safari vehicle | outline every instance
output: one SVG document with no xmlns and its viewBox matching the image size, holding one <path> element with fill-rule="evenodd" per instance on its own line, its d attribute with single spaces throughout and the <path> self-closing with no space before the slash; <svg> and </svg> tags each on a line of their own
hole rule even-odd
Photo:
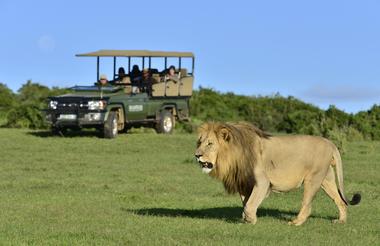
<svg viewBox="0 0 380 246">
<path fill-rule="evenodd" d="M 189 100 L 192 95 L 192 91 L 194 76 L 194 55 L 190 52 L 170 52 L 139 50 L 100 50 L 95 52 L 75 55 L 79 57 L 96 57 L 97 65 L 96 82 L 90 86 L 73 86 L 69 94 L 62 95 L 48 98 L 48 107 L 45 111 L 46 119 L 54 133 L 63 133 L 68 129 L 97 128 L 105 138 L 115 138 L 120 131 L 140 126 L 153 127 L 160 133 L 168 134 L 172 132 L 176 121 L 189 121 Z M 104 86 L 99 84 L 100 72 L 100 60 L 107 59 L 107 57 L 113 59 L 113 79 Z M 131 61 L 139 61 L 142 68 L 149 76 L 147 81 L 138 81 L 139 78 L 132 80 Z M 176 80 L 167 79 L 165 73 L 168 69 L 168 60 L 176 62 L 177 68 L 175 72 Z M 116 72 L 116 67 L 121 64 L 127 65 L 124 76 Z M 163 63 L 163 71 L 158 70 L 155 66 L 159 62 Z M 191 68 L 186 68 L 186 64 Z"/>
</svg>

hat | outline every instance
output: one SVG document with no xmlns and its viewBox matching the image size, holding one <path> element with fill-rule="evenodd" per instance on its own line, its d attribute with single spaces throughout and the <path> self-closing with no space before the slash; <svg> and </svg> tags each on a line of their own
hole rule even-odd
<svg viewBox="0 0 380 246">
<path fill-rule="evenodd" d="M 107 76 L 105 74 L 101 74 L 103 75 L 100 75 L 100 80 L 107 80 Z"/>
</svg>

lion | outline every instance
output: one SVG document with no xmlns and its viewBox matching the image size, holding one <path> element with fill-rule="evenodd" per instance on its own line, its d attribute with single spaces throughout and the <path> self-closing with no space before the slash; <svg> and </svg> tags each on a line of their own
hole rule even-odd
<svg viewBox="0 0 380 246">
<path fill-rule="evenodd" d="M 336 146 L 329 140 L 319 136 L 297 135 L 273 136 L 246 122 L 230 123 L 208 122 L 200 126 L 198 130 L 199 134 L 195 156 L 203 171 L 213 177 L 222 181 L 227 193 L 239 193 L 244 208 L 242 215 L 244 221 L 255 224 L 257 220 L 256 212 L 260 204 L 272 192 L 286 192 L 299 187 L 303 184 L 304 190 L 301 209 L 296 217 L 289 224 L 298 226 L 303 224 L 311 213 L 311 203 L 320 186 L 335 203 L 339 211 L 339 219 L 333 222 L 340 223 L 345 223 L 347 218 L 347 205 L 357 205 L 361 199 L 360 194 L 355 194 L 349 202 L 344 195 L 342 162 L 340 154 Z M 334 166 L 336 170 L 338 187 L 335 180 Z"/>
</svg>

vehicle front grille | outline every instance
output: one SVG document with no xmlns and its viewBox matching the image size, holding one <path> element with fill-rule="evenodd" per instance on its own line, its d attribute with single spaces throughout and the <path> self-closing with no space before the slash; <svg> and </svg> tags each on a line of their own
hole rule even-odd
<svg viewBox="0 0 380 246">
<path fill-rule="evenodd" d="M 81 111 L 83 110 L 87 110 L 88 108 L 88 100 L 81 98 L 60 98 L 56 101 L 58 101 L 57 107 L 57 111 L 60 113 L 71 114 L 76 114 Z"/>
</svg>

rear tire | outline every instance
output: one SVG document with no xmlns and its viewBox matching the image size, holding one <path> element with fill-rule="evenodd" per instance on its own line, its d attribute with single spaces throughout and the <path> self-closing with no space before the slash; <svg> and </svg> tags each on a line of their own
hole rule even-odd
<svg viewBox="0 0 380 246">
<path fill-rule="evenodd" d="M 104 138 L 106 138 L 111 139 L 116 137 L 118 133 L 118 117 L 116 112 L 114 111 L 110 111 L 107 119 L 105 123 L 104 122 L 103 134 Z"/>
<path fill-rule="evenodd" d="M 159 121 L 156 125 L 156 130 L 158 133 L 167 134 L 171 134 L 173 131 L 175 124 L 175 119 L 171 112 L 165 110 L 160 113 L 160 116 Z"/>
</svg>

